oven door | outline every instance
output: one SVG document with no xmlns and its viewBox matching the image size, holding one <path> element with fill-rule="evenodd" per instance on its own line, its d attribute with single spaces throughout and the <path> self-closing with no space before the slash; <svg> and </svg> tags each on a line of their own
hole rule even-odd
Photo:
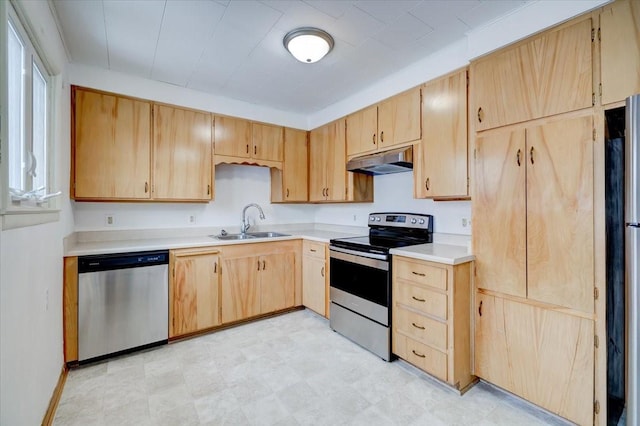
<svg viewBox="0 0 640 426">
<path fill-rule="evenodd" d="M 330 246 L 330 297 L 332 302 L 377 322 L 385 326 L 389 326 L 389 320 L 391 284 L 390 279 L 390 263 L 385 255 L 369 254 L 347 249 Z"/>
</svg>

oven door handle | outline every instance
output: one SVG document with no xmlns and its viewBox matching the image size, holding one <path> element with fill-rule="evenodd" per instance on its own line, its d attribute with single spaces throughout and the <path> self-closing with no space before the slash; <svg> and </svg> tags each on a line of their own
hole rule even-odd
<svg viewBox="0 0 640 426">
<path fill-rule="evenodd" d="M 389 263 L 386 255 L 379 254 L 365 253 L 347 249 L 334 247 L 330 246 L 330 258 L 334 258 L 340 260 L 370 267 L 377 269 L 388 271 L 389 269 Z"/>
</svg>

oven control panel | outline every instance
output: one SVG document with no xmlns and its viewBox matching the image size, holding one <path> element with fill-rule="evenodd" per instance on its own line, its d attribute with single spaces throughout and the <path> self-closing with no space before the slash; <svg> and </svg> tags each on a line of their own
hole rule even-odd
<svg viewBox="0 0 640 426">
<path fill-rule="evenodd" d="M 394 226 L 408 228 L 416 228 L 432 230 L 433 228 L 433 216 L 425 214 L 405 213 L 371 213 L 369 216 L 369 226 Z"/>
</svg>

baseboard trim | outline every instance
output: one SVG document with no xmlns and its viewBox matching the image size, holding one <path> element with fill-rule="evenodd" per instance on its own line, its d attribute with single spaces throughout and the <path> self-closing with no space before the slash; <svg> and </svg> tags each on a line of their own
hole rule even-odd
<svg viewBox="0 0 640 426">
<path fill-rule="evenodd" d="M 64 364 L 58 380 L 58 381 L 51 397 L 49 405 L 45 414 L 42 422 L 42 426 L 52 426 L 58 404 L 62 395 L 64 385 L 66 381 L 68 369 Z"/>
</svg>

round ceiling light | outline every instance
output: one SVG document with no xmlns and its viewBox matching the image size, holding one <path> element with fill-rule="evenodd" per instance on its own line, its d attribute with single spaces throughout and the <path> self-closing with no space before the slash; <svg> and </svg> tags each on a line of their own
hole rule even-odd
<svg viewBox="0 0 640 426">
<path fill-rule="evenodd" d="M 305 63 L 313 63 L 318 61 L 323 58 L 326 54 L 330 52 L 334 45 L 334 41 L 331 35 L 324 31 L 316 28 L 308 27 L 303 27 L 291 31 L 284 36 L 283 43 L 286 49 L 298 60 Z"/>
</svg>

